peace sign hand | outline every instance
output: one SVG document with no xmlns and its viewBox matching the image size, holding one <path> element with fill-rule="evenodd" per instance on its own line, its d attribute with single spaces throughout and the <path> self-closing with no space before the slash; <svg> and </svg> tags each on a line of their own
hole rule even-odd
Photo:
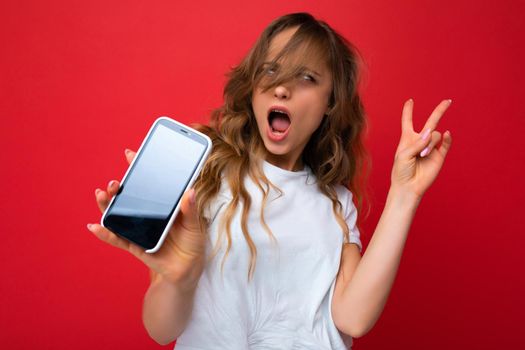
<svg viewBox="0 0 525 350">
<path fill-rule="evenodd" d="M 452 140 L 450 132 L 446 131 L 442 137 L 441 133 L 435 130 L 439 121 L 451 103 L 451 100 L 444 100 L 436 107 L 428 119 L 420 133 L 415 132 L 413 128 L 412 116 L 414 101 L 411 99 L 404 103 L 402 115 L 402 133 L 400 141 L 396 151 L 394 163 L 391 176 L 391 184 L 393 188 L 413 194 L 420 198 L 430 186 L 437 176 L 444 162 L 447 153 L 450 148 Z M 437 148 L 436 147 L 442 139 L 441 145 Z"/>
</svg>

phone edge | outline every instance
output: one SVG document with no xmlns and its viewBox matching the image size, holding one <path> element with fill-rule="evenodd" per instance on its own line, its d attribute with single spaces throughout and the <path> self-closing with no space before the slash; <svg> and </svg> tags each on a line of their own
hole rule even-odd
<svg viewBox="0 0 525 350">
<path fill-rule="evenodd" d="M 139 148 L 136 152 L 137 155 L 141 152 L 147 140 L 157 124 L 162 120 L 168 120 L 184 128 L 189 129 L 196 134 L 204 138 L 207 144 L 205 152 L 199 163 L 197 168 L 188 184 L 184 189 L 183 196 L 186 192 L 194 183 L 209 155 L 213 147 L 211 139 L 206 135 L 186 125 L 167 116 L 159 116 L 152 124 L 147 134 L 143 139 Z M 158 251 L 162 245 L 180 209 L 181 200 L 179 202 L 169 220 L 155 247 L 147 249 L 128 239 L 110 230 L 113 233 L 133 244 L 137 245 L 147 253 L 154 253 Z M 116 196 L 113 196 L 108 205 L 104 211 L 100 221 L 101 226 L 109 230 L 104 224 L 104 220 Z M 129 165 L 124 175 L 120 181 L 120 185 L 124 182 L 133 166 L 137 158 L 136 155 Z"/>
</svg>

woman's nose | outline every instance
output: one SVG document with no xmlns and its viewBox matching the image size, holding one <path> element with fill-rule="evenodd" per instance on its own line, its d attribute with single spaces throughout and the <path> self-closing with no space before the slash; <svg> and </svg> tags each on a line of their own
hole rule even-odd
<svg viewBox="0 0 525 350">
<path fill-rule="evenodd" d="M 286 87 L 283 85 L 279 85 L 274 88 L 274 96 L 279 99 L 289 99 L 290 97 L 290 90 Z"/>
</svg>

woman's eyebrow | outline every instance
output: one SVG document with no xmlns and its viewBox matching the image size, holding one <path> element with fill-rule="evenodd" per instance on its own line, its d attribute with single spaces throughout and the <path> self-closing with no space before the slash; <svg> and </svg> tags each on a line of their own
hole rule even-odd
<svg viewBox="0 0 525 350">
<path fill-rule="evenodd" d="M 300 68 L 303 70 L 305 70 L 314 74 L 320 77 L 323 75 L 313 69 L 310 68 L 306 66 L 304 66 Z M 262 66 L 274 66 L 279 67 L 279 64 L 269 61 L 263 62 Z"/>
<path fill-rule="evenodd" d="M 312 69 L 308 69 L 307 67 L 307 70 L 311 72 L 320 77 L 322 76 L 321 74 L 316 71 Z"/>
<path fill-rule="evenodd" d="M 314 73 L 312 74 L 319 76 L 317 77 L 322 77 L 322 74 L 321 74 L 313 69 L 310 68 L 306 66 L 302 67 L 302 69 L 311 73 Z"/>
</svg>

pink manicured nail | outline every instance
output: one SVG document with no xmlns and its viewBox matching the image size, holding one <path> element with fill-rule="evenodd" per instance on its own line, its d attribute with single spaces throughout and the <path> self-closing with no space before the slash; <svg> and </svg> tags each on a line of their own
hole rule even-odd
<svg viewBox="0 0 525 350">
<path fill-rule="evenodd" d="M 111 188 L 114 186 L 115 182 L 113 179 L 112 181 L 110 181 L 108 186 Z"/>
<path fill-rule="evenodd" d="M 426 156 L 429 152 L 429 147 L 426 147 L 420 154 L 421 158 L 422 157 Z"/>
<path fill-rule="evenodd" d="M 92 225 L 93 224 L 87 224 L 87 229 L 91 231 Z"/>
<path fill-rule="evenodd" d="M 423 133 L 421 137 L 423 139 L 421 140 L 426 140 L 430 134 L 430 129 L 426 129 Z"/>
<path fill-rule="evenodd" d="M 125 150 L 125 154 L 127 154 L 131 151 L 130 150 L 126 148 Z"/>
<path fill-rule="evenodd" d="M 98 188 L 95 190 L 95 195 L 99 195 L 97 194 L 102 190 Z"/>
</svg>

